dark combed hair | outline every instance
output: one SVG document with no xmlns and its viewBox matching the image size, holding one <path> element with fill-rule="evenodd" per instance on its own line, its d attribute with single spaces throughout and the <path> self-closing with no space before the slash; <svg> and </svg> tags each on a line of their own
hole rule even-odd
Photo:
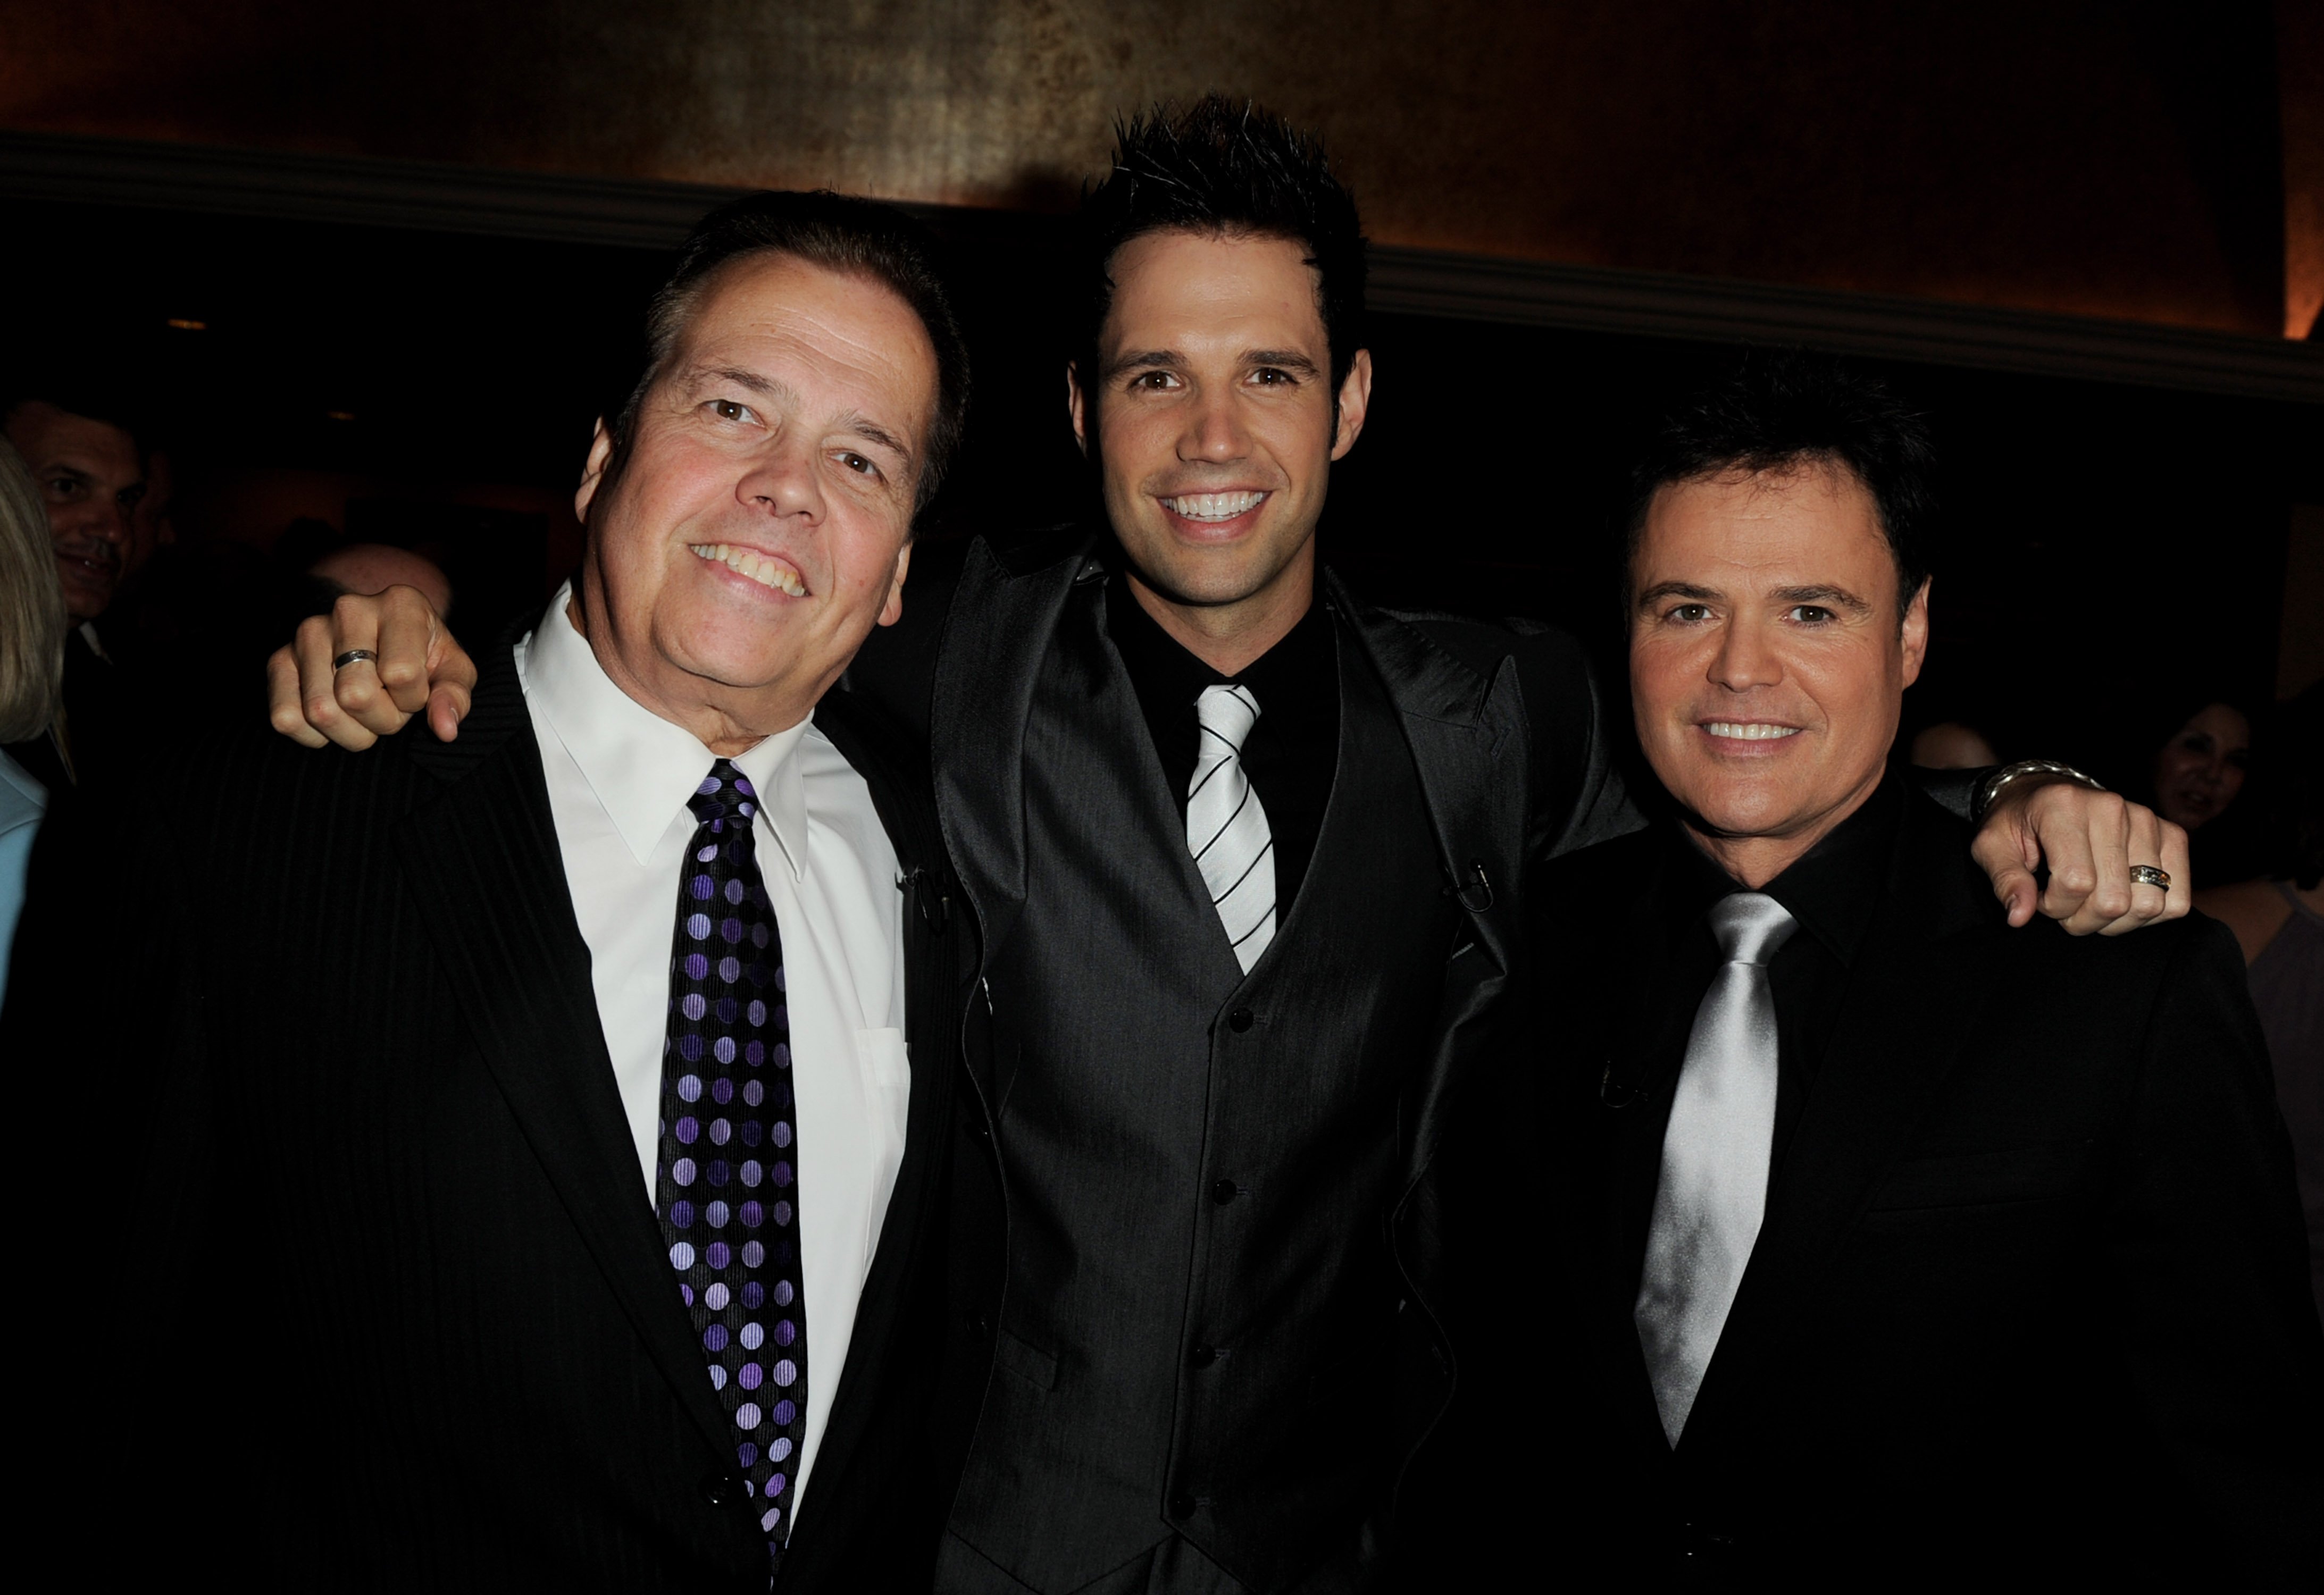
<svg viewBox="0 0 2324 1595">
<path fill-rule="evenodd" d="M 1149 115 L 1116 124 L 1116 148 L 1109 174 L 1084 192 L 1082 207 L 1086 296 L 1078 354 L 1084 391 L 1094 391 L 1096 344 L 1114 292 L 1111 264 L 1122 246 L 1145 234 L 1170 230 L 1282 238 L 1297 244 L 1318 275 L 1318 307 L 1327 337 L 1334 394 L 1363 343 L 1366 246 L 1354 198 L 1332 173 L 1320 141 L 1256 105 L 1213 94 L 1185 108 L 1158 104 Z"/>
<path fill-rule="evenodd" d="M 1907 604 L 1930 574 L 1936 496 L 1934 448 L 1925 422 L 1877 379 L 1835 357 L 1800 350 L 1751 351 L 1723 375 L 1693 392 L 1665 416 L 1633 469 L 1626 527 L 1626 567 L 1636 555 L 1652 499 L 1659 488 L 1735 472 L 1783 472 L 1818 464 L 1844 468 L 1871 495 L 1897 572 L 1900 605 Z"/>
<path fill-rule="evenodd" d="M 738 198 L 705 216 L 680 247 L 673 269 L 650 300 L 646 318 L 642 369 L 613 420 L 613 475 L 625 462 L 643 398 L 664 372 L 705 287 L 724 267 L 746 257 L 779 254 L 835 272 L 869 279 L 891 290 L 916 313 L 928 335 L 936 360 L 938 390 L 916 499 L 922 508 L 934 495 L 962 438 L 970 391 L 970 361 L 935 239 L 921 224 L 892 207 L 834 193 L 766 191 Z"/>
</svg>

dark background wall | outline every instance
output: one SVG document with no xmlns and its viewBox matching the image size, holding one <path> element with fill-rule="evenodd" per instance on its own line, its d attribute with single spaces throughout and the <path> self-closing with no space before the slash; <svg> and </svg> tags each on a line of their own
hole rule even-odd
<svg viewBox="0 0 2324 1595">
<path fill-rule="evenodd" d="M 2324 300 L 2324 48 L 2323 5 L 1743 4 L 1102 4 L 1097 0 L 861 0 L 855 4 L 406 4 L 13 0 L 0 21 L 0 298 L 16 318 L 0 366 L 79 363 L 140 392 L 178 475 L 176 597 L 151 608 L 155 655 L 193 646 L 185 616 L 234 615 L 270 641 L 282 623 L 250 600 L 294 519 L 429 549 L 454 567 L 472 634 L 537 601 L 578 558 L 568 499 L 593 418 L 624 374 L 641 296 L 663 264 L 650 227 L 540 226 L 514 213 L 537 198 L 484 168 L 567 174 L 555 205 L 690 214 L 707 196 L 633 181 L 835 186 L 927 203 L 956 252 L 980 382 L 968 450 L 926 534 L 1000 533 L 1079 514 L 1089 499 L 1062 417 L 1058 213 L 1102 158 L 1115 110 L 1213 87 L 1254 93 L 1324 130 L 1384 244 L 1602 269 L 1590 293 L 1710 294 L 1711 313 L 1532 326 L 1458 318 L 1406 291 L 1372 329 L 1381 382 L 1369 433 L 1333 481 L 1326 555 L 1383 601 L 1545 616 L 1582 632 L 1617 669 L 1609 522 L 1628 443 L 1657 399 L 1765 333 L 1718 311 L 1722 281 L 1781 283 L 1835 328 L 1873 305 L 1891 329 L 1926 309 L 1932 335 L 1866 343 L 1937 427 L 1950 475 L 1933 661 L 1912 713 L 1981 723 L 2004 748 L 2116 761 L 2137 725 L 2184 687 L 2263 703 L 2315 679 L 2324 602 L 2324 364 L 2281 340 Z M 2129 351 L 2107 381 L 2035 349 L 2088 327 Z M 100 182 L 115 147 L 124 171 L 180 150 L 199 191 Z M 9 176 L 28 135 L 97 135 L 29 188 Z M 1988 306 L 1975 348 L 1947 347 L 1964 305 Z M 265 160 L 360 157 L 286 178 Z M 352 207 L 329 198 L 352 181 L 399 198 Z M 2138 327 L 2010 317 L 2023 310 L 2129 319 Z M 484 198 L 429 206 L 477 171 Z"/>
<path fill-rule="evenodd" d="M 746 186 L 822 186 L 948 205 L 1056 207 L 1102 160 L 1109 120 L 1122 108 L 1214 88 L 1255 95 L 1325 132 L 1382 242 L 1533 258 L 1886 291 L 2259 333 L 2304 332 L 2324 291 L 2319 166 L 2305 148 L 2285 160 L 2283 129 L 2314 139 L 2324 86 L 2317 0 L 14 0 L 0 14 L 0 126 Z"/>
</svg>

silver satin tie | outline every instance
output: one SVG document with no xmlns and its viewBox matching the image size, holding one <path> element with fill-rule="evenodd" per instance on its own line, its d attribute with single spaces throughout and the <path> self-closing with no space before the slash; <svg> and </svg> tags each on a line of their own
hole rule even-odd
<svg viewBox="0 0 2324 1595">
<path fill-rule="evenodd" d="M 1261 712 L 1248 687 L 1222 685 L 1206 687 L 1196 703 L 1200 744 L 1186 810 L 1187 843 L 1240 965 L 1247 973 L 1266 949 L 1275 932 L 1276 885 L 1271 835 L 1262 807 L 1240 764 L 1240 749 Z"/>
<path fill-rule="evenodd" d="M 1665 1434 L 1674 1447 L 1687 1421 L 1761 1227 L 1767 1186 L 1778 1079 L 1777 1027 L 1767 965 L 1798 923 L 1773 898 L 1746 891 L 1723 898 L 1710 911 L 1710 925 L 1725 960 L 1697 1010 L 1668 1122 L 1635 1320 Z"/>
</svg>

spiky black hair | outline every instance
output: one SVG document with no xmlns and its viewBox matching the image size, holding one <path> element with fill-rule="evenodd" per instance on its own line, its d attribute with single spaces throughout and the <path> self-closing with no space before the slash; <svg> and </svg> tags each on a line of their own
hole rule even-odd
<svg viewBox="0 0 2324 1595">
<path fill-rule="evenodd" d="M 1367 248 L 1353 198 L 1332 173 L 1320 140 L 1255 104 L 1212 94 L 1184 108 L 1162 103 L 1146 115 L 1118 123 L 1112 168 L 1083 198 L 1087 298 L 1079 360 L 1085 383 L 1095 373 L 1095 346 L 1114 292 L 1111 266 L 1121 246 L 1146 234 L 1167 230 L 1279 237 L 1299 244 L 1318 276 L 1318 306 L 1327 337 L 1335 393 L 1362 344 Z"/>
</svg>

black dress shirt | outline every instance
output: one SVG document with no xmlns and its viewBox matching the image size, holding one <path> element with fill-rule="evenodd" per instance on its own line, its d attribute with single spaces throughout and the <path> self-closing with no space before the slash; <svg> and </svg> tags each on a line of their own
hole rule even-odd
<svg viewBox="0 0 2324 1595">
<path fill-rule="evenodd" d="M 1778 1028 L 1778 1091 L 1770 1174 L 1779 1167 L 1830 1042 L 1855 961 L 1879 901 L 1903 800 L 1902 788 L 1892 771 L 1860 807 L 1763 890 L 1790 911 L 1800 926 L 1768 965 Z M 1667 1083 L 1675 1081 L 1695 1015 L 1721 960 L 1706 914 L 1718 899 L 1745 890 L 1680 832 L 1674 836 L 1665 922 L 1687 927 L 1672 948 L 1660 1006 L 1668 1019 L 1654 1054 L 1653 1078 Z M 1658 1092 L 1666 1112 L 1671 1091 Z"/>
<path fill-rule="evenodd" d="M 1244 685 L 1257 700 L 1260 713 L 1241 750 L 1240 761 L 1264 811 L 1274 845 L 1278 927 L 1287 919 L 1319 835 L 1336 768 L 1340 709 L 1337 644 L 1330 608 L 1320 594 L 1291 632 L 1236 677 L 1223 676 L 1172 639 L 1139 604 L 1118 568 L 1107 580 L 1107 628 L 1134 686 L 1158 758 L 1182 820 L 1197 763 L 1200 736 L 1195 705 L 1204 690 L 1214 685 Z"/>
</svg>

